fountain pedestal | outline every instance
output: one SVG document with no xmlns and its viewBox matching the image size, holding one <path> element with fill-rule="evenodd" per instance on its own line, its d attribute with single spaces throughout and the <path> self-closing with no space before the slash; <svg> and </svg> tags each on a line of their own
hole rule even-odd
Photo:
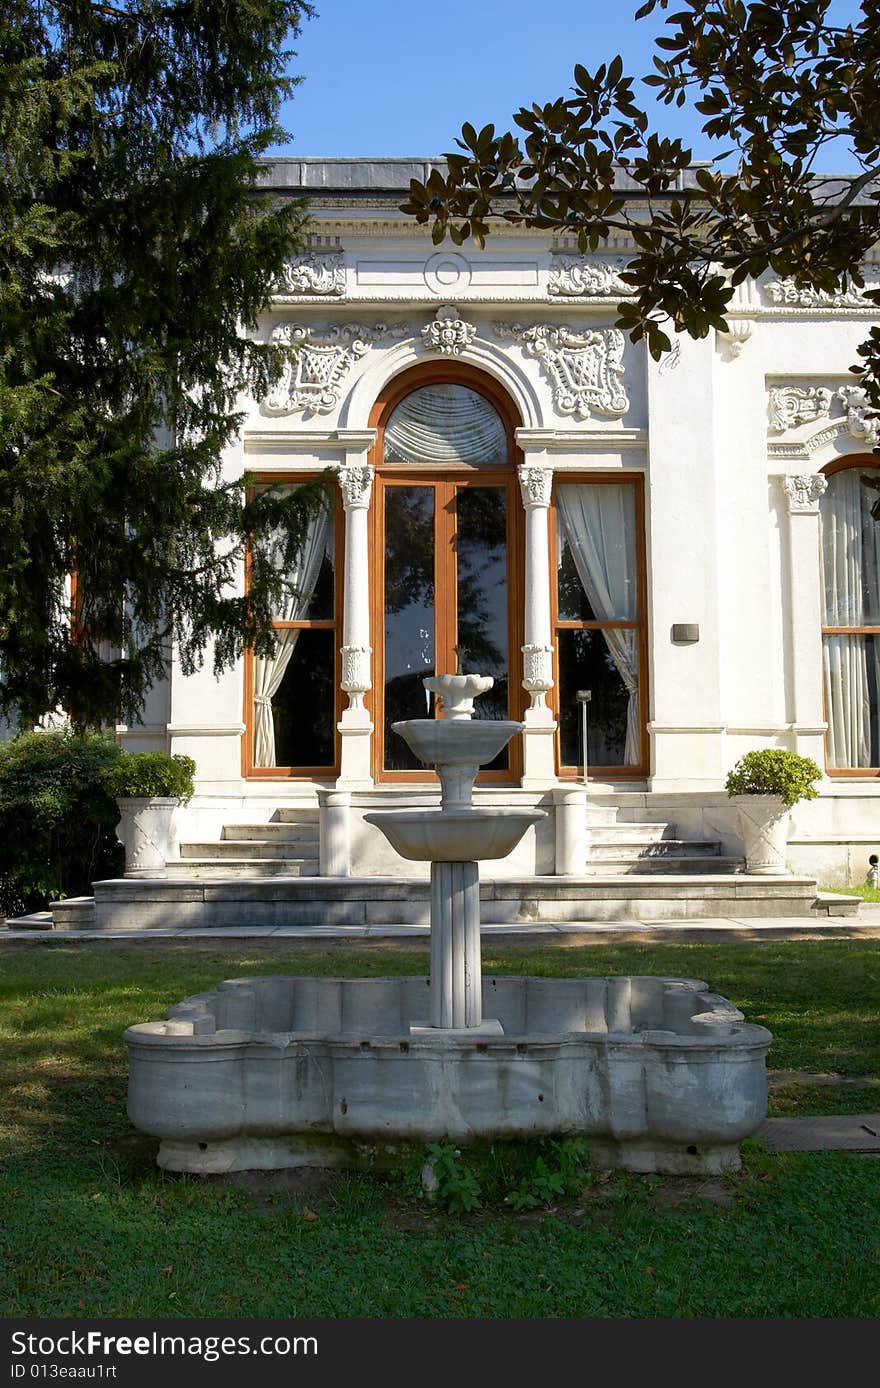
<svg viewBox="0 0 880 1388">
<path fill-rule="evenodd" d="M 424 680 L 425 688 L 439 695 L 445 716 L 442 721 L 432 719 L 403 721 L 391 725 L 425 764 L 435 766 L 441 785 L 440 812 L 381 812 L 365 815 L 366 821 L 379 827 L 402 857 L 431 861 L 431 993 L 430 1028 L 504 1034 L 498 1021 L 483 1022 L 479 900 L 479 860 L 506 856 L 532 824 L 545 817 L 542 811 L 516 811 L 473 807 L 473 786 L 480 766 L 492 761 L 524 724 L 498 720 L 472 721 L 473 700 L 493 686 L 491 677 L 446 675 Z M 421 1025 L 412 1026 L 413 1035 L 425 1031 Z"/>
</svg>

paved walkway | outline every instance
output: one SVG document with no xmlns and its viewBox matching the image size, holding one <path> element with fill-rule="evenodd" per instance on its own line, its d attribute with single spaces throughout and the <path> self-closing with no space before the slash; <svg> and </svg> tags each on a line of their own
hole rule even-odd
<svg viewBox="0 0 880 1388">
<path fill-rule="evenodd" d="M 769 1151 L 794 1151 L 809 1152 L 838 1150 L 880 1154 L 880 1113 L 863 1115 L 819 1116 L 773 1118 L 765 1120 L 758 1134 Z"/>
<path fill-rule="evenodd" d="M 728 917 L 646 921 L 633 920 L 553 923 L 482 924 L 483 938 L 549 944 L 555 941 L 569 944 L 607 938 L 653 941 L 667 939 L 679 942 L 733 938 L 745 939 L 828 938 L 873 938 L 880 935 L 880 904 L 862 903 L 857 915 L 833 917 L 815 912 L 813 916 L 752 918 Z M 51 914 L 45 911 L 27 918 L 27 928 L 17 925 L 0 931 L 0 942 L 30 940 L 35 943 L 62 939 L 116 941 L 179 939 L 310 939 L 429 940 L 428 925 L 401 925 L 339 926 L 335 925 L 279 926 L 169 927 L 162 929 L 121 931 L 51 928 Z"/>
</svg>

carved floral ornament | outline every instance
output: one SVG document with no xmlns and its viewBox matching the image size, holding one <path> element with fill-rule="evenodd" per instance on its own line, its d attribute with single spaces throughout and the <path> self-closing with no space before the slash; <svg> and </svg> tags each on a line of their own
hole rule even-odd
<svg viewBox="0 0 880 1388">
<path fill-rule="evenodd" d="M 346 274 L 342 254 L 338 251 L 313 251 L 293 258 L 286 264 L 272 291 L 278 295 L 304 295 L 328 297 L 340 297 L 346 293 Z"/>
<path fill-rule="evenodd" d="M 528 354 L 537 358 L 553 386 L 553 402 L 559 413 L 582 419 L 598 416 L 621 418 L 629 408 L 629 401 L 623 385 L 624 336 L 619 330 L 612 328 L 580 331 L 556 324 L 539 324 L 527 327 L 517 324 L 498 323 L 494 329 L 499 339 L 517 341 Z"/>
<path fill-rule="evenodd" d="M 797 286 L 792 278 L 770 280 L 761 286 L 764 298 L 773 306 L 807 309 L 813 308 L 826 309 L 846 308 L 867 309 L 875 307 L 865 297 L 865 291 L 851 284 L 847 289 L 832 292 Z M 868 284 L 865 288 L 870 289 L 877 286 Z"/>
<path fill-rule="evenodd" d="M 624 267 L 624 262 L 614 263 L 600 262 L 587 257 L 561 256 L 557 254 L 553 257 L 548 279 L 548 295 L 556 297 L 606 297 L 632 295 L 633 289 L 620 278 L 620 272 Z"/>
<path fill-rule="evenodd" d="M 382 340 L 403 338 L 409 334 L 405 324 L 373 324 L 351 323 L 318 329 L 305 324 L 288 321 L 278 324 L 272 331 L 271 340 L 296 349 L 282 376 L 266 397 L 263 407 L 268 414 L 285 414 L 300 410 L 308 413 L 329 414 L 338 404 L 342 386 L 354 363 L 364 357 L 373 345 Z"/>
<path fill-rule="evenodd" d="M 452 305 L 443 305 L 437 309 L 434 321 L 421 328 L 421 335 L 426 347 L 443 355 L 457 356 L 473 342 L 477 329 L 474 325 L 465 321 L 460 317 L 458 309 Z"/>
<path fill-rule="evenodd" d="M 370 464 L 360 464 L 352 466 L 342 466 L 337 469 L 337 481 L 343 496 L 343 505 L 345 510 L 361 508 L 366 510 L 369 506 L 374 470 Z"/>
<path fill-rule="evenodd" d="M 553 473 L 552 468 L 526 463 L 517 468 L 523 504 L 526 509 L 537 507 L 549 507 L 552 493 Z"/>
<path fill-rule="evenodd" d="M 880 420 L 869 415 L 870 407 L 865 390 L 855 386 L 844 386 L 836 390 L 826 387 L 801 387 L 790 385 L 770 386 L 768 393 L 768 429 L 770 433 L 783 433 L 827 419 L 833 427 L 829 438 L 843 432 L 874 447 L 880 437 Z"/>
<path fill-rule="evenodd" d="M 827 478 L 821 474 L 810 474 L 806 475 L 789 475 L 784 478 L 784 487 L 788 500 L 788 508 L 791 513 L 817 514 L 819 501 L 827 488 Z"/>
</svg>

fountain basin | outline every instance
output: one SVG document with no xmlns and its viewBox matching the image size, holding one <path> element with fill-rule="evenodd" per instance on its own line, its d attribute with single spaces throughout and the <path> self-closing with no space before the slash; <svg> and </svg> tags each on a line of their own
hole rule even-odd
<svg viewBox="0 0 880 1388">
<path fill-rule="evenodd" d="M 365 821 L 379 828 L 400 855 L 409 860 L 455 862 L 477 861 L 506 857 L 517 845 L 529 827 L 547 816 L 545 811 L 523 811 L 499 808 L 478 808 L 470 807 L 439 810 L 385 811 L 370 813 L 364 816 Z"/>
<path fill-rule="evenodd" d="M 392 724 L 392 730 L 403 738 L 421 762 L 427 766 L 443 765 L 476 767 L 488 764 L 498 755 L 512 738 L 523 731 L 524 723 L 505 720 L 473 720 L 464 718 L 442 720 L 428 719 L 403 720 Z"/>
<path fill-rule="evenodd" d="M 137 1128 L 160 1139 L 159 1166 L 194 1172 L 359 1163 L 367 1150 L 410 1142 L 575 1134 L 588 1138 L 595 1163 L 638 1171 L 704 1173 L 739 1167 L 738 1143 L 757 1129 L 766 1111 L 765 1055 L 772 1037 L 763 1027 L 744 1023 L 741 1013 L 698 980 L 640 977 L 580 979 L 488 978 L 483 980 L 483 1010 L 502 1024 L 504 1036 L 469 1036 L 441 1030 L 410 1035 L 409 1023 L 430 1013 L 430 982 L 425 978 L 355 980 L 274 977 L 230 980 L 169 1010 L 165 1020 L 130 1027 L 125 1034 L 130 1066 L 128 1113 Z"/>
</svg>

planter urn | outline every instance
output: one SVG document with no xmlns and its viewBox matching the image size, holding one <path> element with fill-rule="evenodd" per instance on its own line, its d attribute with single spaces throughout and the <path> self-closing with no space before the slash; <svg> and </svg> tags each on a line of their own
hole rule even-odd
<svg viewBox="0 0 880 1388">
<path fill-rule="evenodd" d="M 733 796 L 738 811 L 741 837 L 743 841 L 747 872 L 751 874 L 780 875 L 787 873 L 786 856 L 790 816 L 790 811 L 780 796 L 765 794 Z"/>
<path fill-rule="evenodd" d="M 150 797 L 146 798 L 116 798 L 121 818 L 116 827 L 116 836 L 125 848 L 125 878 L 165 876 L 166 861 L 171 854 L 173 814 L 179 802 L 178 797 Z"/>
</svg>

